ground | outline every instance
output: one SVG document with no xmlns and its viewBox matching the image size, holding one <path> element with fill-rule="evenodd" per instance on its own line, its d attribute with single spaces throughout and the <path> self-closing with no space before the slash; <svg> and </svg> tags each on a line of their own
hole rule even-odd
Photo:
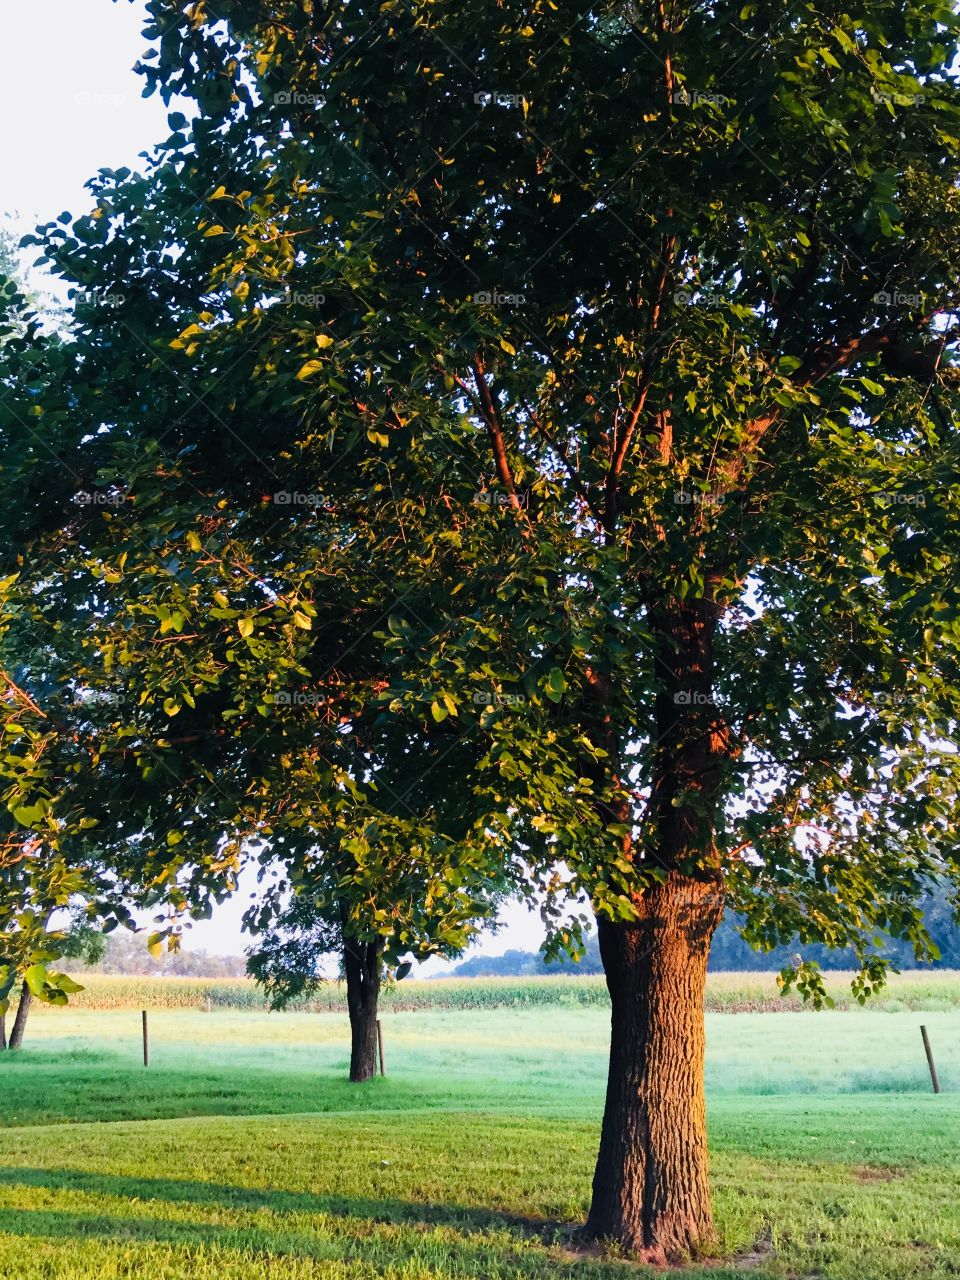
<svg viewBox="0 0 960 1280">
<path fill-rule="evenodd" d="M 138 1011 L 44 1010 L 33 1020 L 23 1054 L 0 1058 L 0 1276 L 28 1280 L 149 1277 L 153 1280 L 427 1280 L 535 1280 L 549 1276 L 607 1280 L 639 1272 L 615 1257 L 580 1258 L 569 1250 L 571 1229 L 586 1212 L 602 1099 L 607 1020 L 601 1008 L 389 1013 L 384 1019 L 389 1078 L 358 1087 L 345 1084 L 345 1020 L 337 1015 L 151 1011 L 151 1066 L 141 1066 Z M 875 1280 L 960 1276 L 960 1012 L 858 1012 L 708 1014 L 708 1070 L 712 1171 L 719 1236 L 714 1257 L 688 1268 L 686 1278 Z M 931 1095 L 919 1024 L 928 1026 L 945 1092 Z"/>
</svg>

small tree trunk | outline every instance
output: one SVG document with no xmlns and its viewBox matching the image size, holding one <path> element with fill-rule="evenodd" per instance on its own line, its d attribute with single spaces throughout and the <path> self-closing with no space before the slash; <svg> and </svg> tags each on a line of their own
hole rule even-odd
<svg viewBox="0 0 960 1280">
<path fill-rule="evenodd" d="M 0 1051 L 5 1051 L 7 1048 L 6 1023 L 5 1018 L 5 1014 L 0 1013 Z"/>
<path fill-rule="evenodd" d="M 686 1257 L 713 1234 L 706 1145 L 706 1115 L 703 1076 L 704 1042 L 703 1002 L 709 944 L 723 908 L 714 885 L 674 876 L 644 896 L 641 920 L 625 923 L 598 922 L 600 947 L 612 1006 L 612 1030 L 606 1102 L 587 1235 L 611 1239 L 650 1262 L 673 1262 Z"/>
<path fill-rule="evenodd" d="M 363 1082 L 371 1079 L 376 1075 L 377 1055 L 377 1025 L 378 1003 L 381 980 L 381 962 L 382 948 L 380 942 L 360 943 L 347 938 L 344 943 L 344 966 L 351 1031 L 350 1082 Z"/>
<path fill-rule="evenodd" d="M 22 987 L 17 1011 L 9 1040 L 9 1050 L 17 1050 L 21 1047 L 32 1000 L 32 993 L 25 982 Z"/>
</svg>

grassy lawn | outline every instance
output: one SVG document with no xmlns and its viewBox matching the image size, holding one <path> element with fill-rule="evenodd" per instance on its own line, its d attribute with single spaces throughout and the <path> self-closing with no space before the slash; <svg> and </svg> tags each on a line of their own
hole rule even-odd
<svg viewBox="0 0 960 1280">
<path fill-rule="evenodd" d="M 148 1276 L 174 1280 L 259 1277 L 300 1278 L 612 1277 L 637 1270 L 616 1258 L 578 1258 L 568 1249 L 569 1229 L 586 1211 L 601 1105 L 607 1019 L 599 1008 L 393 1013 L 385 1018 L 389 1077 L 358 1088 L 345 1084 L 345 1020 L 335 1015 L 162 1011 L 151 1013 L 152 1067 L 139 1064 L 139 1018 L 134 1010 L 40 1012 L 21 1056 L 0 1061 L 0 1275 L 32 1280 Z M 715 1257 L 684 1272 L 690 1277 L 800 1277 L 851 1280 L 960 1274 L 960 1012 L 871 1012 L 710 1015 L 708 1075 L 713 1179 L 720 1238 Z M 932 1097 L 918 1032 L 922 1021 L 930 1031 L 946 1093 Z"/>
</svg>

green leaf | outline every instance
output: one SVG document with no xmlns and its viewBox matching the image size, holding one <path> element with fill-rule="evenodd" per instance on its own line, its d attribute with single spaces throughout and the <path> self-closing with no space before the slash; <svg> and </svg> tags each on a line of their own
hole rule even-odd
<svg viewBox="0 0 960 1280">
<path fill-rule="evenodd" d="M 46 990 L 47 970 L 43 963 L 37 962 L 28 967 L 24 974 L 24 981 L 33 995 L 39 998 L 43 998 Z"/>
<path fill-rule="evenodd" d="M 250 617 L 245 617 L 238 619 L 237 624 L 240 635 L 246 638 L 253 634 L 255 625 L 254 620 Z"/>
<path fill-rule="evenodd" d="M 74 994 L 85 989 L 83 985 L 64 974 L 51 975 L 54 984 L 58 990 L 67 994 Z"/>
<path fill-rule="evenodd" d="M 553 667 L 547 678 L 545 689 L 548 698 L 555 703 L 559 703 L 567 687 L 567 684 L 563 672 L 559 667 Z"/>
<path fill-rule="evenodd" d="M 31 827 L 43 817 L 45 810 L 43 804 L 35 804 L 33 805 L 19 806 L 13 810 L 13 814 L 14 818 L 18 824 L 24 827 Z"/>
</svg>

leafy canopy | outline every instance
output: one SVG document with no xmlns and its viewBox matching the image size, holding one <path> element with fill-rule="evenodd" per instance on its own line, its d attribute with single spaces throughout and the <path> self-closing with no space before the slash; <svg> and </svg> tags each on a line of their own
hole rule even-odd
<svg viewBox="0 0 960 1280">
<path fill-rule="evenodd" d="M 955 314 L 959 289 L 957 15 L 933 2 L 817 6 L 504 3 L 204 4 L 151 0 L 146 85 L 182 106 L 146 174 L 100 171 L 91 214 L 42 229 L 45 260 L 96 300 L 79 304 L 70 372 L 27 432 L 30 386 L 14 400 L 9 471 L 25 501 L 6 517 L 55 613 L 86 632 L 84 679 L 97 687 L 112 669 L 142 692 L 136 712 L 112 727 L 140 752 L 143 777 L 180 816 L 149 864 L 158 876 L 230 877 L 244 840 L 291 841 L 307 859 L 325 829 L 323 864 L 348 852 L 359 868 L 358 901 L 390 896 L 409 856 L 431 895 L 450 885 L 458 909 L 486 879 L 547 893 L 546 916 L 564 941 L 564 894 L 629 920 L 647 887 L 674 873 L 709 878 L 744 916 L 747 937 L 767 946 L 792 936 L 855 947 L 866 967 L 878 928 L 925 943 L 917 901 L 932 876 L 956 875 L 957 489 Z M 277 716 L 277 694 L 299 687 L 323 697 L 324 714 Z M 69 508 L 81 480 L 117 502 Z"/>
</svg>

